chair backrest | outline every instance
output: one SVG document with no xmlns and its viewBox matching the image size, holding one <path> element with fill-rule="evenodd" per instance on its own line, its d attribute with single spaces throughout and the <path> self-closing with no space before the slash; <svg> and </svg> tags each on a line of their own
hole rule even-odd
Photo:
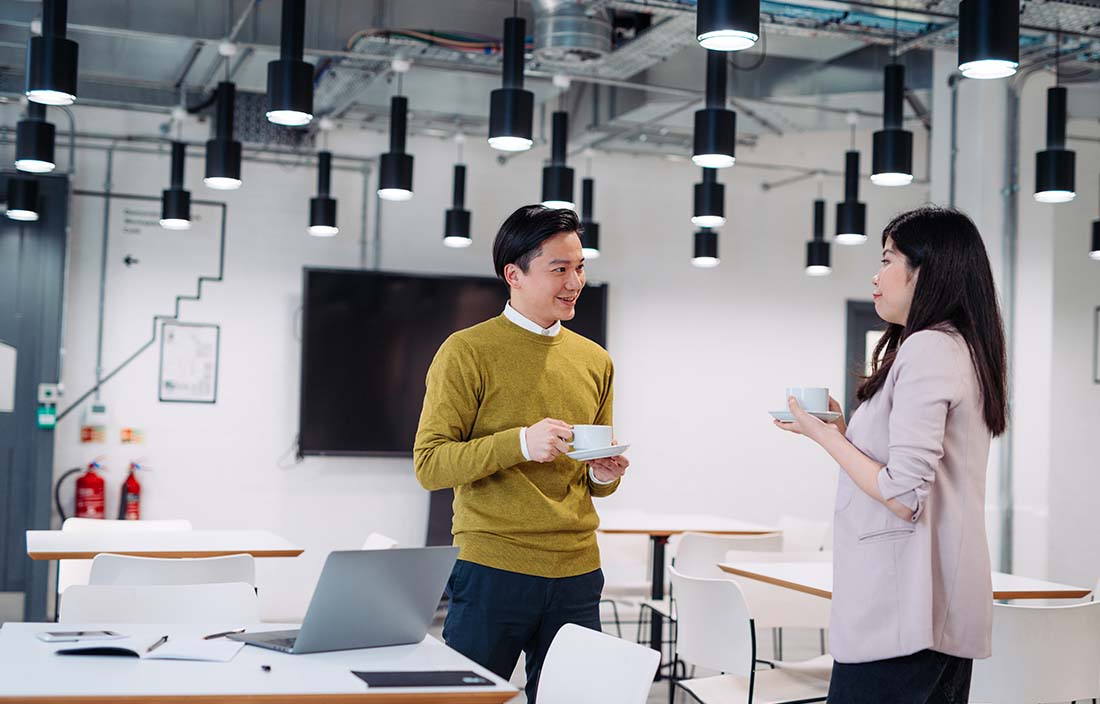
<svg viewBox="0 0 1100 704">
<path fill-rule="evenodd" d="M 684 575 L 675 567 L 669 569 L 677 606 L 677 653 L 686 663 L 735 675 L 748 676 L 753 669 L 755 657 L 754 628 L 745 599 L 738 584 L 728 579 L 698 578 Z"/>
<path fill-rule="evenodd" d="M 138 586 L 203 584 L 241 582 L 255 586 L 255 559 L 249 554 L 204 558 L 154 558 L 107 554 L 100 554 L 93 559 L 88 585 L 121 585 Z"/>
<path fill-rule="evenodd" d="M 375 532 L 371 532 L 366 538 L 362 546 L 361 550 L 372 550 L 391 549 L 398 546 L 398 541 L 383 534 Z"/>
<path fill-rule="evenodd" d="M 974 661 L 971 691 L 971 702 L 995 702 L 999 704 L 1033 704 L 1039 702 L 1085 700 L 1100 697 L 1100 601 L 1066 606 L 1047 607 L 994 604 L 992 658 Z"/>
<path fill-rule="evenodd" d="M 721 535 L 689 532 L 682 535 L 677 548 L 673 564 L 681 574 L 698 577 L 727 578 L 717 566 L 730 550 L 757 551 L 781 551 L 783 546 L 783 535 L 779 532 L 756 535 Z"/>
<path fill-rule="evenodd" d="M 70 517 L 63 522 L 61 531 L 94 532 L 118 532 L 139 530 L 170 531 L 192 530 L 191 522 L 184 519 L 160 520 L 125 520 L 93 519 Z M 59 560 L 58 565 L 58 576 L 57 593 L 61 594 L 70 586 L 77 584 L 88 584 L 92 560 Z"/>
<path fill-rule="evenodd" d="M 659 651 L 573 624 L 565 624 L 556 634 L 545 657 L 538 683 L 538 701 L 542 704 L 644 704 L 647 700 L 660 659 Z"/>
<path fill-rule="evenodd" d="M 646 556 L 649 549 L 649 536 L 634 534 L 612 534 L 597 532 L 596 537 L 599 548 L 601 569 L 605 579 L 604 594 L 623 595 L 627 594 L 641 596 L 649 595 L 650 590 L 651 569 L 647 564 Z"/>
<path fill-rule="evenodd" d="M 823 629 L 829 627 L 831 600 L 745 577 L 724 573 L 726 578 L 732 579 L 740 586 L 756 628 L 804 628 Z M 725 563 L 748 562 L 831 562 L 831 553 L 819 551 L 799 552 L 759 552 L 735 550 L 726 554 Z"/>
<path fill-rule="evenodd" d="M 780 518 L 778 524 L 783 536 L 783 549 L 789 551 L 797 551 L 802 552 L 828 550 L 831 546 L 826 543 L 830 527 L 830 521 L 815 521 L 789 515 L 785 515 Z"/>
<path fill-rule="evenodd" d="M 206 623 L 245 624 L 259 622 L 259 604 L 254 588 L 246 583 L 156 586 L 72 585 L 61 595 L 59 623 Z"/>
</svg>

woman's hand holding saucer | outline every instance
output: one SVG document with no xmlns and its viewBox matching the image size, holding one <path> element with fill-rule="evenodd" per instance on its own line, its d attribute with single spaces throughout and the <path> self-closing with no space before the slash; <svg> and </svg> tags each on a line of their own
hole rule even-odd
<svg viewBox="0 0 1100 704">
<path fill-rule="evenodd" d="M 837 419 L 829 423 L 820 420 L 804 410 L 794 396 L 788 396 L 788 407 L 795 420 L 791 422 L 782 422 L 774 419 L 773 423 L 780 429 L 805 436 L 820 444 L 827 433 L 839 431 L 843 436 L 847 429 L 840 404 L 833 397 L 829 397 L 829 411 L 841 414 Z"/>
</svg>

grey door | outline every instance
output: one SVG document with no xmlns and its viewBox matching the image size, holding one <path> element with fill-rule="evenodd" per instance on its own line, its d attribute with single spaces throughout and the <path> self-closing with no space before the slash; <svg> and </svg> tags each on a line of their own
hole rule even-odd
<svg viewBox="0 0 1100 704">
<path fill-rule="evenodd" d="M 0 592 L 24 592 L 24 619 L 46 620 L 47 562 L 32 562 L 25 554 L 25 530 L 49 528 L 54 431 L 37 429 L 37 393 L 39 383 L 54 383 L 58 381 L 69 183 L 66 176 L 38 177 L 40 192 L 38 223 L 19 223 L 0 215 L 0 341 L 13 350 L 16 361 L 12 410 L 0 410 Z M 9 174 L 0 174 L 0 192 L 5 192 Z"/>
<path fill-rule="evenodd" d="M 873 302 L 848 300 L 847 305 L 847 332 L 846 375 L 845 414 L 848 419 L 857 407 L 855 393 L 863 376 L 867 374 L 869 359 L 874 346 L 886 325 L 875 311 Z"/>
</svg>

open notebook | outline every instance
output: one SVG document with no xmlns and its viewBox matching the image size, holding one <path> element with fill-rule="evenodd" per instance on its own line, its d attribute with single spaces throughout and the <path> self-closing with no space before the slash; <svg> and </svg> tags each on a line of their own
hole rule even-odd
<svg viewBox="0 0 1100 704">
<path fill-rule="evenodd" d="M 244 643 L 223 639 L 205 640 L 197 636 L 172 636 L 165 640 L 134 637 L 106 642 L 99 642 L 61 648 L 54 653 L 61 655 L 99 655 L 136 657 L 144 659 L 167 659 L 229 662 L 244 647 Z"/>
</svg>

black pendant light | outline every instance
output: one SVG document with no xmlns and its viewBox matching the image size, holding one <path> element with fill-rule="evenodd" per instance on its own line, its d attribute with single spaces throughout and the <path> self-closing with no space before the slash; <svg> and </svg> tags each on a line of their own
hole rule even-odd
<svg viewBox="0 0 1100 704">
<path fill-rule="evenodd" d="M 1091 259 L 1100 261 L 1100 219 L 1093 221 L 1091 242 L 1089 255 Z"/>
<path fill-rule="evenodd" d="M 543 168 L 542 185 L 542 205 L 549 208 L 575 209 L 574 188 L 574 170 L 567 165 L 568 112 L 555 110 L 552 117 L 551 163 Z"/>
<path fill-rule="evenodd" d="M 807 243 L 806 274 L 810 276 L 824 276 L 831 273 L 830 256 L 830 245 L 824 238 L 825 203 L 823 199 L 819 198 L 814 201 L 813 239 Z"/>
<path fill-rule="evenodd" d="M 159 223 L 162 228 L 170 230 L 186 230 L 191 228 L 191 218 L 190 214 L 191 196 L 190 192 L 184 189 L 184 177 L 186 153 L 185 143 L 175 140 L 171 144 L 171 160 L 170 187 L 162 191 L 162 204 L 161 217 Z"/>
<path fill-rule="evenodd" d="M 525 19 L 513 16 L 505 19 L 504 26 L 502 69 L 502 87 L 491 92 L 488 142 L 492 148 L 503 151 L 525 151 L 533 145 L 532 133 L 534 96 L 532 92 L 523 89 L 523 77 L 526 42 Z"/>
<path fill-rule="evenodd" d="M 411 199 L 413 195 L 413 157 L 405 152 L 406 142 L 408 100 L 400 95 L 391 97 L 390 128 L 390 142 L 389 151 L 381 156 L 378 194 L 382 199 L 394 201 L 403 201 Z"/>
<path fill-rule="evenodd" d="M 866 228 L 866 205 L 858 200 L 859 169 L 860 153 L 855 150 L 848 150 L 845 157 L 845 200 L 836 204 L 836 228 L 835 241 L 842 245 L 857 245 L 862 244 L 867 241 Z"/>
<path fill-rule="evenodd" d="M 1015 74 L 1019 64 L 1019 18 L 1020 12 L 1018 0 L 961 0 L 958 7 L 958 69 L 966 78 L 983 79 L 993 79 L 1004 78 Z"/>
<path fill-rule="evenodd" d="M 1067 90 L 1058 84 L 1048 89 L 1047 98 L 1047 149 L 1036 154 L 1036 183 L 1034 197 L 1036 201 L 1043 203 L 1065 203 L 1073 200 L 1075 196 L 1075 152 L 1065 148 L 1066 136 L 1066 116 Z"/>
<path fill-rule="evenodd" d="M 267 78 L 268 109 L 265 115 L 270 122 L 286 126 L 301 126 L 309 124 L 313 117 L 313 65 L 303 60 L 304 44 L 305 0 L 282 0 L 280 59 L 269 62 Z"/>
<path fill-rule="evenodd" d="M 38 181 L 30 178 L 9 177 L 7 184 L 7 206 L 6 215 L 9 219 L 22 222 L 33 222 L 39 220 L 39 211 L 38 207 L 39 197 Z"/>
<path fill-rule="evenodd" d="M 725 223 L 726 219 L 724 215 L 724 185 L 718 182 L 715 169 L 706 168 L 702 170 L 702 182 L 694 184 L 694 204 L 693 215 L 691 219 L 692 224 L 698 227 L 709 228 L 719 227 Z"/>
<path fill-rule="evenodd" d="M 589 260 L 600 258 L 599 234 L 599 224 L 593 220 L 594 202 L 594 179 L 587 177 L 582 180 L 582 195 L 581 208 L 582 212 L 581 223 L 582 230 L 580 236 L 583 256 Z"/>
<path fill-rule="evenodd" d="M 28 102 L 26 117 L 17 123 L 15 167 L 21 171 L 32 173 L 49 173 L 55 169 L 55 126 L 46 121 L 46 105 L 34 102 Z"/>
<path fill-rule="evenodd" d="M 317 182 L 317 195 L 310 199 L 310 216 L 309 225 L 307 230 L 310 235 L 318 237 L 330 237 L 338 234 L 336 215 L 337 204 L 335 199 L 330 196 L 331 178 L 331 168 L 332 152 L 323 150 L 318 153 Z"/>
<path fill-rule="evenodd" d="M 744 50 L 750 48 L 758 41 L 760 33 L 760 0 L 697 0 L 697 40 L 705 49 L 724 52 Z"/>
<path fill-rule="evenodd" d="M 726 108 L 727 71 L 726 53 L 708 50 L 706 72 L 706 107 L 695 112 L 694 121 L 694 143 L 692 161 L 698 166 L 706 168 L 725 168 L 733 165 L 735 161 L 734 151 L 735 147 L 736 117 L 734 112 Z"/>
<path fill-rule="evenodd" d="M 692 265 L 699 268 L 713 268 L 718 266 L 720 262 L 718 254 L 718 234 L 716 230 L 709 228 L 701 228 L 694 233 L 694 241 Z"/>
<path fill-rule="evenodd" d="M 471 230 L 471 212 L 465 209 L 465 198 L 466 166 L 460 162 L 454 165 L 452 208 L 445 213 L 444 245 L 453 248 L 463 248 L 472 245 Z"/>
<path fill-rule="evenodd" d="M 25 94 L 30 101 L 48 105 L 70 105 L 75 101 L 77 92 L 78 43 L 66 38 L 67 14 L 67 0 L 43 0 L 42 35 L 30 38 L 27 50 L 25 86 Z"/>
<path fill-rule="evenodd" d="M 905 186 L 913 181 L 912 166 L 913 138 L 911 132 L 903 129 L 903 104 L 905 88 L 904 67 L 896 63 L 891 63 L 884 68 L 884 118 L 883 129 L 874 133 L 873 138 L 872 170 L 871 181 L 877 186 Z"/>
<path fill-rule="evenodd" d="M 234 120 L 235 84 L 225 81 L 220 83 L 217 88 L 215 137 L 206 142 L 204 183 L 211 188 L 219 190 L 233 190 L 241 187 L 242 144 L 234 138 Z"/>
</svg>

